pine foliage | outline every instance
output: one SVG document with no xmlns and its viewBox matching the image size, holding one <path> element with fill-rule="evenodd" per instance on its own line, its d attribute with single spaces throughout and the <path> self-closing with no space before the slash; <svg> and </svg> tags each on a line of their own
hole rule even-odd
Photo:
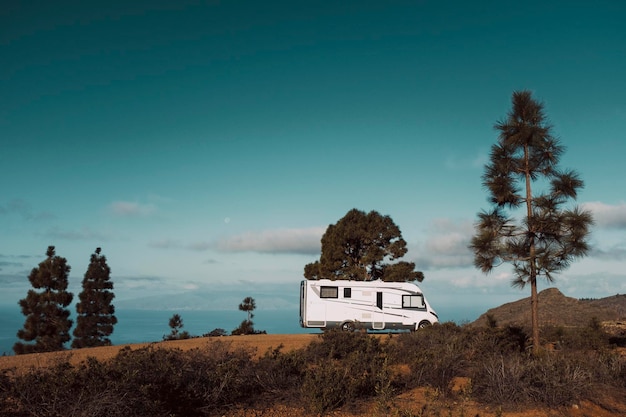
<svg viewBox="0 0 626 417">
<path fill-rule="evenodd" d="M 539 339 L 537 305 L 537 277 L 543 277 L 549 282 L 553 282 L 555 274 L 567 268 L 574 259 L 584 256 L 589 250 L 587 240 L 593 220 L 590 213 L 573 204 L 583 183 L 576 172 L 571 170 L 561 170 L 558 165 L 564 148 L 552 133 L 543 109 L 543 104 L 533 99 L 529 91 L 513 92 L 511 111 L 506 118 L 494 125 L 499 134 L 498 142 L 492 146 L 490 158 L 483 176 L 483 185 L 487 189 L 492 209 L 480 213 L 470 247 L 474 251 L 474 265 L 486 274 L 502 263 L 510 263 L 515 271 L 512 285 L 522 288 L 528 284 L 531 286 L 531 305 L 534 349 L 538 349 Z"/>
<path fill-rule="evenodd" d="M 16 354 L 57 351 L 64 349 L 64 344 L 70 340 L 70 329 L 73 323 L 69 318 L 70 312 L 66 307 L 72 302 L 73 294 L 67 291 L 70 268 L 65 258 L 55 255 L 55 246 L 49 246 L 46 253 L 47 258 L 31 271 L 29 280 L 33 288 L 28 291 L 26 298 L 19 301 L 22 313 L 26 316 L 24 327 L 18 331 L 17 337 L 26 342 L 35 342 L 31 343 L 17 342 L 13 348 Z"/>
<path fill-rule="evenodd" d="M 406 242 L 402 237 L 400 229 L 393 221 L 390 216 L 384 216 L 375 211 L 366 212 L 356 209 L 352 209 L 334 225 L 329 225 L 321 240 L 321 253 L 320 260 L 306 265 L 304 269 L 305 278 L 314 280 L 321 279 L 345 279 L 363 281 L 380 279 L 397 282 L 417 280 L 421 282 L 424 278 L 423 272 L 415 271 L 415 264 L 410 262 L 396 261 L 407 253 Z"/>
<path fill-rule="evenodd" d="M 112 343 L 108 337 L 112 334 L 117 320 L 112 302 L 114 297 L 113 288 L 113 283 L 110 279 L 111 271 L 107 263 L 105 256 L 100 254 L 101 249 L 97 248 L 95 253 L 91 255 L 90 263 L 82 281 L 82 290 L 79 296 L 79 302 L 76 306 L 77 314 L 77 325 L 73 333 L 72 347 L 77 348 L 101 346 L 108 346 Z"/>
</svg>

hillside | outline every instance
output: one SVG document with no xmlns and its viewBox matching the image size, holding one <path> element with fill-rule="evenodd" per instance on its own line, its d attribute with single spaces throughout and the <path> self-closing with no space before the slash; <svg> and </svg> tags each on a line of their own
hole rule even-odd
<svg viewBox="0 0 626 417">
<path fill-rule="evenodd" d="M 539 303 L 539 321 L 541 326 L 584 326 L 590 323 L 591 319 L 595 318 L 601 322 L 609 321 L 613 322 L 626 320 L 626 295 L 617 295 L 600 299 L 585 299 L 581 300 L 563 295 L 557 288 L 548 288 L 538 293 Z M 487 324 L 487 317 L 491 316 L 499 326 L 514 325 L 520 325 L 524 327 L 531 327 L 530 296 L 489 310 L 480 316 L 476 321 L 472 322 L 469 326 L 481 326 Z"/>
</svg>

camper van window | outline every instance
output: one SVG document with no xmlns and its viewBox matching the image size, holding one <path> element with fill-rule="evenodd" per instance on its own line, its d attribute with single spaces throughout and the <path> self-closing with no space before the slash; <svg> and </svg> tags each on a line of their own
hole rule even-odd
<svg viewBox="0 0 626 417">
<path fill-rule="evenodd" d="M 423 295 L 403 295 L 402 298 L 402 308 L 424 309 L 426 308 Z"/>
<path fill-rule="evenodd" d="M 351 298 L 351 288 L 344 288 L 344 298 Z"/>
<path fill-rule="evenodd" d="M 320 298 L 338 298 L 338 287 L 321 286 L 320 291 Z"/>
</svg>

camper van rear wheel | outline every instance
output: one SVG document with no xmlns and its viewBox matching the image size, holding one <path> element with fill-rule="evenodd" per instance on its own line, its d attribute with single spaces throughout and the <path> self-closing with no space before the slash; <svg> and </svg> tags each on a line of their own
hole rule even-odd
<svg viewBox="0 0 626 417">
<path fill-rule="evenodd" d="M 352 332 L 355 330 L 355 326 L 353 322 L 344 322 L 341 327 L 342 330 L 348 332 Z"/>
<path fill-rule="evenodd" d="M 431 323 L 429 321 L 425 320 L 419 323 L 418 328 L 419 329 L 425 328 L 431 326 Z"/>
</svg>

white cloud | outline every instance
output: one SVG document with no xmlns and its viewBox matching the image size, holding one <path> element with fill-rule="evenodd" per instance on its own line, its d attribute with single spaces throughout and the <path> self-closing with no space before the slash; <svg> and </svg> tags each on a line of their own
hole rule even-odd
<svg viewBox="0 0 626 417">
<path fill-rule="evenodd" d="M 448 169 L 453 170 L 467 170 L 472 169 L 483 168 L 488 161 L 488 153 L 478 153 L 473 156 L 469 156 L 465 155 L 461 157 L 454 155 L 450 155 L 446 158 L 444 162 L 444 166 Z"/>
<path fill-rule="evenodd" d="M 473 266 L 473 255 L 468 247 L 473 233 L 473 225 L 469 220 L 455 221 L 448 219 L 435 219 L 426 232 L 427 234 L 425 241 L 411 246 L 409 255 L 419 269 L 463 268 Z"/>
<path fill-rule="evenodd" d="M 476 270 L 466 269 L 442 279 L 443 281 L 448 282 L 455 288 L 466 288 L 481 289 L 510 286 L 513 276 L 510 270 L 508 269 L 497 272 L 495 271 L 489 274 L 484 274 Z"/>
<path fill-rule="evenodd" d="M 583 209 L 589 210 L 592 212 L 596 227 L 603 229 L 626 229 L 626 203 L 622 202 L 617 205 L 611 205 L 600 202 L 588 202 L 581 205 Z"/>
<path fill-rule="evenodd" d="M 270 230 L 259 232 L 251 232 L 223 239 L 217 242 L 216 249 L 223 252 L 248 252 L 286 254 L 319 254 L 321 250 L 321 238 L 327 227 L 314 227 L 316 228 L 296 229 L 286 229 Z"/>
<path fill-rule="evenodd" d="M 144 216 L 149 215 L 156 212 L 156 207 L 152 204 L 142 204 L 134 202 L 120 201 L 116 201 L 111 203 L 109 207 L 110 211 L 115 215 L 127 217 L 128 216 Z"/>
<path fill-rule="evenodd" d="M 89 240 L 106 241 L 110 239 L 107 235 L 94 231 L 87 227 L 84 227 L 78 230 L 64 230 L 57 228 L 53 228 L 48 230 L 45 234 L 45 236 L 55 239 L 69 240 L 73 241 L 82 240 Z"/>
<path fill-rule="evenodd" d="M 214 247 L 214 244 L 210 242 L 206 242 L 202 241 L 200 242 L 196 242 L 186 245 L 186 249 L 192 250 L 195 251 L 205 251 Z"/>
<path fill-rule="evenodd" d="M 592 273 L 584 274 L 564 273 L 557 278 L 556 286 L 564 293 L 569 296 L 579 298 L 599 298 L 606 297 L 617 294 L 622 294 L 626 293 L 626 275 L 619 272 L 617 273 L 605 271 L 598 271 Z"/>
<path fill-rule="evenodd" d="M 626 260 L 626 243 L 621 243 L 611 246 L 607 249 L 603 249 L 597 246 L 592 247 L 589 256 L 595 258 L 604 260 L 615 261 L 621 261 Z"/>
<path fill-rule="evenodd" d="M 148 246 L 153 248 L 162 249 L 178 249 L 182 247 L 181 243 L 179 241 L 172 239 L 166 238 L 148 243 Z"/>
</svg>

